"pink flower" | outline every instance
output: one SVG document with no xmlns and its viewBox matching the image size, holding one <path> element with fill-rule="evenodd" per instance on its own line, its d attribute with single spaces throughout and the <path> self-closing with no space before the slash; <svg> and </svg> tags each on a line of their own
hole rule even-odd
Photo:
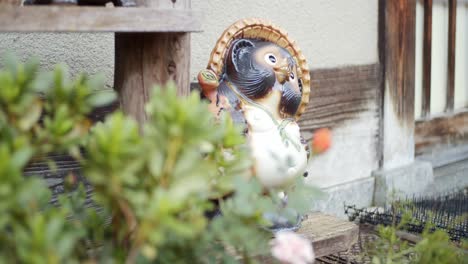
<svg viewBox="0 0 468 264">
<path fill-rule="evenodd" d="M 289 231 L 281 231 L 276 233 L 276 237 L 271 242 L 272 247 L 271 250 L 272 255 L 282 263 L 295 264 L 302 264 L 313 263 L 315 258 L 311 242 L 307 239 L 293 232 Z"/>
</svg>

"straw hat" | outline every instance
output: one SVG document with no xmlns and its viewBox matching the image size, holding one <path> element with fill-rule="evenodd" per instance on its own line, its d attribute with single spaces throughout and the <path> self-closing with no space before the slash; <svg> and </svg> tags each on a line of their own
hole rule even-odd
<svg viewBox="0 0 468 264">
<path fill-rule="evenodd" d="M 305 109 L 309 101 L 310 87 L 310 80 L 309 69 L 305 58 L 295 41 L 291 39 L 285 31 L 281 28 L 264 19 L 256 18 L 249 18 L 245 19 L 241 19 L 230 26 L 222 33 L 210 55 L 210 59 L 207 66 L 207 70 L 211 70 L 219 78 L 222 74 L 226 53 L 228 52 L 230 44 L 236 39 L 244 38 L 257 39 L 272 42 L 287 50 L 294 58 L 297 64 L 298 74 L 302 82 L 302 93 L 301 102 L 296 113 L 295 118 L 298 119 Z"/>
</svg>

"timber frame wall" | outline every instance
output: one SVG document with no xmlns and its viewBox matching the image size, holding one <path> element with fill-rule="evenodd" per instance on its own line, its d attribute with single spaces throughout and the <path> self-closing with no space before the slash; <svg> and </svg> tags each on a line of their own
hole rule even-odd
<svg viewBox="0 0 468 264">
<path fill-rule="evenodd" d="M 454 112 L 455 51 L 456 27 L 456 12 L 457 0 L 446 0 L 449 6 L 448 39 L 447 91 L 445 101 L 445 113 L 437 116 L 431 116 L 430 112 L 431 90 L 432 8 L 433 0 L 424 0 L 423 68 L 422 118 L 415 120 L 414 116 L 415 106 L 415 57 L 416 41 L 415 32 L 416 8 L 417 0 L 379 0 L 379 56 L 382 67 L 382 75 L 381 90 L 385 91 L 382 100 L 382 104 L 390 102 L 394 113 L 384 112 L 381 118 L 385 121 L 388 115 L 395 114 L 401 127 L 407 130 L 406 136 L 414 139 L 414 156 L 419 157 L 429 156 L 433 157 L 439 152 L 448 152 L 455 147 L 467 146 L 468 140 L 468 113 L 465 108 Z M 381 131 L 384 142 L 388 131 L 383 124 Z M 385 147 L 382 145 L 382 152 L 381 165 L 385 160 Z M 385 96 L 389 96 L 390 100 L 385 100 Z M 462 160 L 467 156 L 457 158 Z M 456 155 L 461 155 L 458 151 Z"/>
<path fill-rule="evenodd" d="M 468 143 L 468 108 L 458 109 L 454 109 L 455 85 L 455 69 L 456 47 L 456 32 L 457 2 L 463 2 L 459 0 L 445 0 L 448 6 L 448 22 L 447 37 L 448 41 L 447 46 L 447 88 L 445 100 L 445 109 L 444 113 L 437 116 L 431 116 L 431 86 L 434 86 L 431 82 L 431 68 L 433 64 L 431 54 L 433 37 L 432 36 L 432 29 L 433 21 L 432 17 L 433 9 L 433 0 L 424 0 L 423 56 L 423 75 L 422 118 L 416 121 L 415 136 L 416 155 L 423 155 L 432 154 L 437 151 L 453 147 L 461 146 Z"/>
<path fill-rule="evenodd" d="M 416 9 L 415 0 L 393 0 L 389 1 L 381 0 L 379 3 L 379 38 L 378 42 L 379 56 L 382 71 L 381 76 L 382 105 L 383 111 L 380 118 L 381 122 L 380 132 L 381 144 L 381 156 L 379 164 L 381 169 L 389 169 L 404 165 L 413 162 L 414 158 L 414 143 L 413 139 L 414 127 L 415 48 L 415 23 Z"/>
</svg>

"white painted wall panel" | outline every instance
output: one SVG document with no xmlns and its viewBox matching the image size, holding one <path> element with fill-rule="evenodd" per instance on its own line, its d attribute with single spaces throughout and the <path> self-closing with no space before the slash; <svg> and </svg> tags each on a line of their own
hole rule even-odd
<svg viewBox="0 0 468 264">
<path fill-rule="evenodd" d="M 431 115 L 442 113 L 445 111 L 447 84 L 448 47 L 448 2 L 445 0 L 435 0 L 433 4 L 432 33 L 432 52 L 431 87 L 431 107 L 430 109 Z"/>
<path fill-rule="evenodd" d="M 376 151 L 377 138 L 376 133 L 379 125 L 377 116 L 371 111 L 366 113 L 362 113 L 354 119 L 348 121 L 344 124 L 332 129 L 332 144 L 330 149 L 325 153 L 312 157 L 307 169 L 308 173 L 307 182 L 322 187 L 328 187 L 350 182 L 362 178 L 369 177 L 374 169 L 378 169 L 378 163 Z"/>
<path fill-rule="evenodd" d="M 456 28 L 457 26 L 456 37 L 456 47 L 455 70 L 455 89 L 454 108 L 459 109 L 468 107 L 468 0 L 464 0 L 462 1 L 458 1 L 457 12 L 457 21 Z"/>
</svg>

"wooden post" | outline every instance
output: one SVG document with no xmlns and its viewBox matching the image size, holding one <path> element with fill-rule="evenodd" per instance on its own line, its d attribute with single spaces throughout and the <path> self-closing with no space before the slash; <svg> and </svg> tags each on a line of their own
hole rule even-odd
<svg viewBox="0 0 468 264">
<path fill-rule="evenodd" d="M 422 116 L 426 118 L 430 115 L 431 87 L 431 82 L 432 48 L 432 8 L 433 10 L 432 0 L 424 0 L 424 10 L 423 49 L 423 86 L 422 109 Z"/>
<path fill-rule="evenodd" d="M 445 112 L 453 112 L 454 108 L 454 97 L 455 75 L 455 68 L 456 36 L 456 24 L 457 4 L 457 0 L 449 0 L 449 21 L 448 44 L 448 75 L 447 88 L 446 105 Z"/>
<path fill-rule="evenodd" d="M 178 94 L 182 96 L 189 94 L 190 70 L 190 37 L 189 33 L 181 32 L 165 32 L 161 33 L 115 33 L 115 63 L 114 86 L 119 94 L 121 106 L 125 113 L 134 117 L 141 125 L 146 119 L 146 115 L 144 111 L 144 105 L 148 100 L 151 92 L 151 88 L 155 85 L 164 85 L 170 80 L 174 80 L 178 88 Z M 165 9 L 186 9 L 190 8 L 190 0 L 143 0 L 138 3 L 147 7 Z"/>
<path fill-rule="evenodd" d="M 380 56 L 381 62 L 384 66 L 382 88 L 383 92 L 383 117 L 382 128 L 383 132 L 382 157 L 381 165 L 384 170 L 406 165 L 414 161 L 414 98 L 415 76 L 415 32 L 416 0 L 384 0 L 379 3 L 384 6 L 380 8 L 380 17 L 381 21 L 380 26 Z"/>
</svg>

